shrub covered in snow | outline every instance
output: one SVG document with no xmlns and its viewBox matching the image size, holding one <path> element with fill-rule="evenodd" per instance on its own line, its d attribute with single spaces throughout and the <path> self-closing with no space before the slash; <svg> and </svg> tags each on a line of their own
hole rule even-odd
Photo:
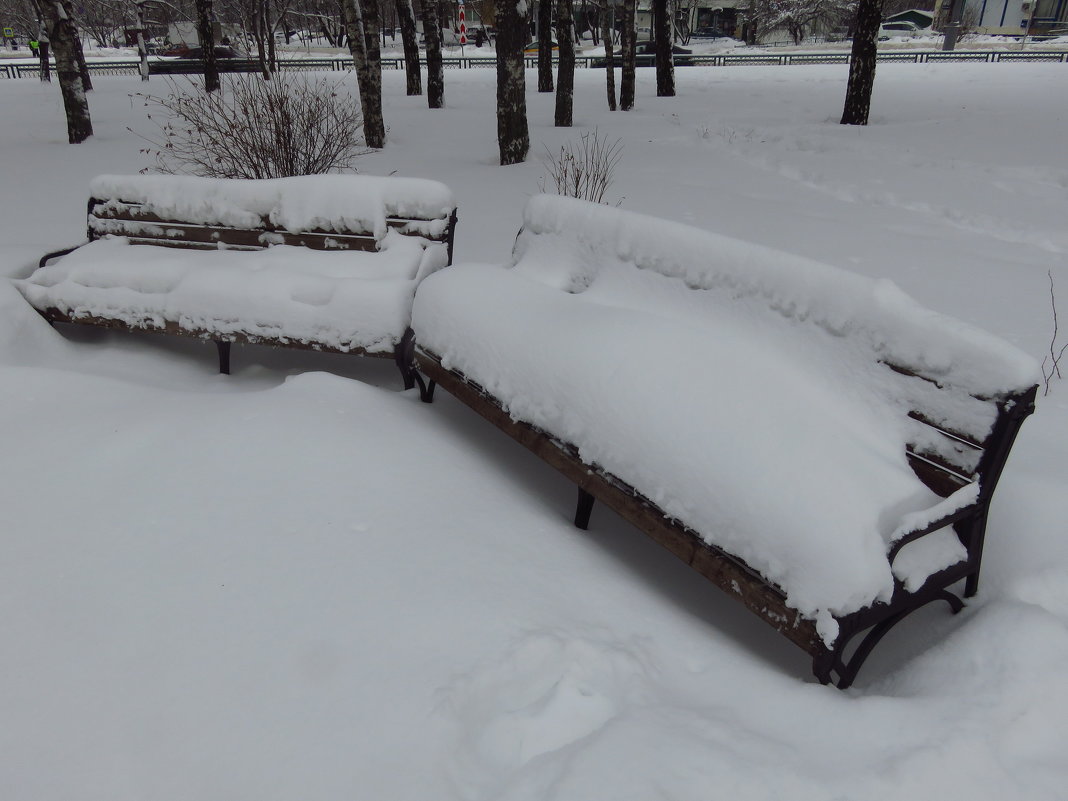
<svg viewBox="0 0 1068 801">
<path fill-rule="evenodd" d="M 223 178 L 272 178 L 326 173 L 352 169 L 356 159 L 365 151 L 360 103 L 342 86 L 324 77 L 310 79 L 298 73 L 277 73 L 269 82 L 256 75 L 235 74 L 224 78 L 222 92 L 203 92 L 195 78 L 169 81 L 170 92 L 164 96 L 138 93 L 157 132 L 141 136 L 151 145 L 143 151 L 154 157 L 154 168 L 161 172 Z"/>
</svg>

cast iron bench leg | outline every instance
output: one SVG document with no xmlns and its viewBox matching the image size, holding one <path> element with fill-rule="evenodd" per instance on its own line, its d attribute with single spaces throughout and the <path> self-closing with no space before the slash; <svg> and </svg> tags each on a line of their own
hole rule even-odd
<svg viewBox="0 0 1068 801">
<path fill-rule="evenodd" d="M 219 365 L 219 373 L 230 375 L 230 358 L 231 342 L 215 340 L 214 341 L 218 351 Z"/>
<path fill-rule="evenodd" d="M 595 497 L 580 487 L 578 489 L 578 499 L 574 521 L 574 525 L 583 530 L 587 530 L 588 528 L 595 500 Z"/>
</svg>

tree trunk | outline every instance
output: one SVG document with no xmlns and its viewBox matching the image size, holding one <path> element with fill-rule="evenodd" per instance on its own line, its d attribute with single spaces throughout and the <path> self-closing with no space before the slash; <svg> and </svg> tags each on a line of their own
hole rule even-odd
<svg viewBox="0 0 1068 801">
<path fill-rule="evenodd" d="M 497 42 L 497 104 L 498 138 L 501 166 L 523 162 L 529 150 L 529 133 L 527 121 L 525 95 L 524 49 L 527 31 L 525 18 L 520 14 L 515 0 L 495 0 L 496 18 L 498 31 Z"/>
<path fill-rule="evenodd" d="M 426 44 L 426 56 L 428 73 L 427 84 L 428 108 L 433 109 L 443 108 L 444 78 L 441 49 L 441 31 L 436 0 L 422 0 L 422 17 L 424 36 Z"/>
<path fill-rule="evenodd" d="M 840 124 L 859 125 L 867 125 L 876 67 L 877 37 L 882 15 L 882 0 L 859 0 L 854 28 L 848 83 L 843 115 Z"/>
<path fill-rule="evenodd" d="M 669 13 L 668 0 L 653 0 L 653 33 L 655 40 L 655 56 L 657 91 L 657 97 L 675 97 L 675 87 L 674 68 L 672 54 L 673 43 L 671 22 Z"/>
<path fill-rule="evenodd" d="M 42 25 L 41 31 L 38 35 L 38 54 L 40 65 L 40 78 L 41 82 L 51 82 L 51 70 L 49 57 L 50 51 L 50 40 L 44 26 Z"/>
<path fill-rule="evenodd" d="M 422 87 L 420 61 L 414 13 L 412 4 L 412 0 L 396 0 L 402 39 L 405 62 L 407 96 L 416 96 L 422 94 Z"/>
<path fill-rule="evenodd" d="M 615 53 L 613 43 L 613 36 L 611 20 L 611 0 L 603 0 L 600 11 L 601 23 L 601 36 L 604 43 L 606 58 L 606 84 L 609 109 L 613 111 L 617 110 L 614 64 Z"/>
<path fill-rule="evenodd" d="M 382 111 L 380 50 L 378 40 L 378 20 L 376 0 L 365 2 L 366 9 L 356 0 L 343 0 L 342 4 L 349 46 L 356 70 L 362 111 L 365 141 L 368 147 L 383 148 L 385 143 L 385 131 Z"/>
<path fill-rule="evenodd" d="M 572 0 L 557 0 L 557 22 L 556 31 L 559 50 L 559 56 L 555 114 L 555 127 L 572 127 L 573 109 L 575 61 L 574 25 Z"/>
<path fill-rule="evenodd" d="M 543 93 L 551 92 L 555 89 L 552 74 L 552 14 L 553 0 L 538 0 L 538 92 Z"/>
<path fill-rule="evenodd" d="M 257 59 L 259 63 L 261 75 L 265 80 L 269 80 L 271 76 L 266 48 L 264 7 L 267 0 L 255 0 L 252 19 L 252 30 L 257 49 Z"/>
<path fill-rule="evenodd" d="M 69 143 L 76 144 L 84 141 L 93 134 L 93 130 L 84 86 L 75 53 L 76 47 L 71 35 L 74 29 L 60 0 L 47 0 L 41 4 L 52 49 L 55 57 L 57 73 L 64 105 L 67 122 Z"/>
<path fill-rule="evenodd" d="M 626 112 L 633 109 L 635 98 L 636 40 L 636 0 L 623 0 L 623 13 L 621 42 L 622 64 L 622 72 L 620 92 L 620 109 Z"/>
<path fill-rule="evenodd" d="M 212 19 L 213 14 L 212 0 L 196 0 L 197 31 L 204 58 L 204 86 L 205 92 L 219 91 L 220 83 L 218 69 L 215 56 L 215 46 Z"/>
<path fill-rule="evenodd" d="M 69 35 L 74 47 L 74 55 L 78 69 L 81 75 L 84 90 L 87 92 L 93 90 L 92 78 L 85 59 L 81 38 L 74 22 L 75 16 L 74 6 L 71 0 L 63 0 L 63 7 L 65 14 L 65 25 L 69 27 Z"/>
<path fill-rule="evenodd" d="M 264 34 L 266 38 L 268 75 L 264 77 L 269 78 L 271 74 L 277 71 L 277 53 L 274 30 L 274 22 L 271 17 L 270 0 L 264 0 L 263 5 L 263 24 Z"/>
</svg>

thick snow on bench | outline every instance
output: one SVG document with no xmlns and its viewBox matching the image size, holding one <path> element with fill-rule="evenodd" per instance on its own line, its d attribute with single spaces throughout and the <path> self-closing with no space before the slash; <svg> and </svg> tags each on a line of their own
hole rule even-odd
<svg viewBox="0 0 1068 801">
<path fill-rule="evenodd" d="M 889 597 L 894 581 L 885 552 L 904 515 L 922 513 L 940 502 L 913 474 L 904 455 L 909 397 L 902 397 L 902 377 L 878 363 L 881 358 L 917 367 L 942 382 L 988 393 L 1031 386 L 1038 374 L 1033 360 L 996 338 L 922 308 L 888 282 L 873 281 L 831 267 L 640 215 L 548 195 L 531 199 L 510 266 L 468 265 L 441 272 L 422 283 L 412 316 L 419 343 L 502 401 L 511 414 L 577 446 L 582 459 L 620 477 L 714 545 L 738 556 L 784 589 L 791 605 L 814 620 L 828 643 L 838 630 L 830 615 L 845 614 Z M 895 566 L 910 587 L 965 556 L 958 540 L 948 529 L 905 547 Z M 972 430 L 988 427 L 990 420 L 973 414 Z"/>
<path fill-rule="evenodd" d="M 385 237 L 387 217 L 434 221 L 420 229 L 426 234 L 440 237 L 456 204 L 451 190 L 438 181 L 414 178 L 345 175 L 304 176 L 254 181 L 166 175 L 106 175 L 95 177 L 90 186 L 91 196 L 117 205 L 121 202 L 143 204 L 143 210 L 169 220 L 244 228 L 259 228 L 264 221 L 293 232 L 316 230 L 368 232 L 379 238 Z"/>
<path fill-rule="evenodd" d="M 361 347 L 370 352 L 390 352 L 407 327 L 415 288 L 424 275 L 445 265 L 448 256 L 444 245 L 425 246 L 418 240 L 389 231 L 379 252 L 323 251 L 291 246 L 276 246 L 256 251 L 222 250 L 191 250 L 148 245 L 132 245 L 124 238 L 106 238 L 89 243 L 17 284 L 29 301 L 38 309 L 57 308 L 75 317 L 91 316 L 119 320 L 133 327 L 159 327 L 169 320 L 189 329 L 316 344 L 346 351 Z"/>
</svg>

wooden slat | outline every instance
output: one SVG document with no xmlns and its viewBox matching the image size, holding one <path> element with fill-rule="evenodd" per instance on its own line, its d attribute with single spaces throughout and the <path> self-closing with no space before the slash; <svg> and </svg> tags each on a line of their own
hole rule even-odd
<svg viewBox="0 0 1068 801">
<path fill-rule="evenodd" d="M 220 244 L 242 248 L 261 249 L 271 244 L 281 244 L 306 247 L 317 250 L 344 250 L 377 251 L 377 240 L 372 236 L 358 236 L 337 234 L 299 233 L 229 228 L 216 226 L 199 226 L 181 223 L 151 223 L 159 226 L 160 230 L 156 231 L 146 227 L 146 223 L 132 222 L 128 228 L 123 223 L 128 221 L 115 220 L 112 224 L 95 228 L 96 233 L 108 233 L 128 237 L 137 242 L 176 247 L 214 247 Z"/>
<path fill-rule="evenodd" d="M 919 410 L 913 410 L 909 412 L 909 417 L 927 426 L 952 439 L 956 440 L 962 444 L 977 450 L 983 450 L 984 444 L 972 436 L 934 421 L 923 412 Z"/>
<path fill-rule="evenodd" d="M 104 220 L 126 221 L 170 227 L 188 226 L 209 228 L 213 230 L 243 230 L 268 231 L 294 235 L 289 232 L 272 224 L 266 219 L 261 219 L 260 224 L 250 229 L 238 229 L 187 221 L 171 220 L 143 210 L 139 204 L 120 201 L 123 205 L 118 208 L 106 205 L 105 201 L 95 200 L 91 202 L 90 226 L 93 218 Z M 416 225 L 432 222 L 448 222 L 446 217 L 427 218 L 403 217 L 387 217 L 386 222 L 388 227 L 400 230 Z M 348 237 L 373 238 L 373 231 L 363 230 L 354 230 L 339 232 L 320 229 L 314 229 L 300 234 L 320 235 L 326 237 Z M 424 238 L 434 241 L 447 241 L 448 233 L 447 229 L 437 235 L 418 234 Z"/>
<path fill-rule="evenodd" d="M 532 425 L 513 420 L 497 401 L 461 375 L 442 367 L 439 357 L 420 349 L 416 349 L 417 368 L 462 402 L 477 412 L 598 500 L 608 506 L 656 542 L 739 601 L 805 651 L 814 655 L 826 649 L 816 632 L 814 624 L 786 605 L 783 592 L 762 578 L 742 561 L 706 543 L 693 531 L 668 517 L 650 501 L 619 479 L 581 462 L 572 447 L 556 440 Z"/>
<path fill-rule="evenodd" d="M 917 476 L 932 491 L 941 497 L 946 497 L 962 487 L 969 482 L 969 477 L 965 476 L 958 468 L 942 459 L 937 455 L 926 452 L 918 453 L 907 451 L 906 455 L 910 465 Z"/>
<path fill-rule="evenodd" d="M 49 321 L 93 326 L 126 331 L 141 331 L 213 341 L 221 341 L 242 344 L 254 344 L 292 349 L 386 358 L 395 358 L 394 350 L 369 352 L 360 346 L 345 350 L 313 342 L 308 342 L 281 337 L 265 337 L 239 332 L 223 334 L 206 329 L 184 327 L 173 321 L 165 321 L 163 325 L 147 319 L 133 325 L 124 320 L 91 315 L 72 315 L 67 311 L 52 307 L 38 311 Z"/>
</svg>

